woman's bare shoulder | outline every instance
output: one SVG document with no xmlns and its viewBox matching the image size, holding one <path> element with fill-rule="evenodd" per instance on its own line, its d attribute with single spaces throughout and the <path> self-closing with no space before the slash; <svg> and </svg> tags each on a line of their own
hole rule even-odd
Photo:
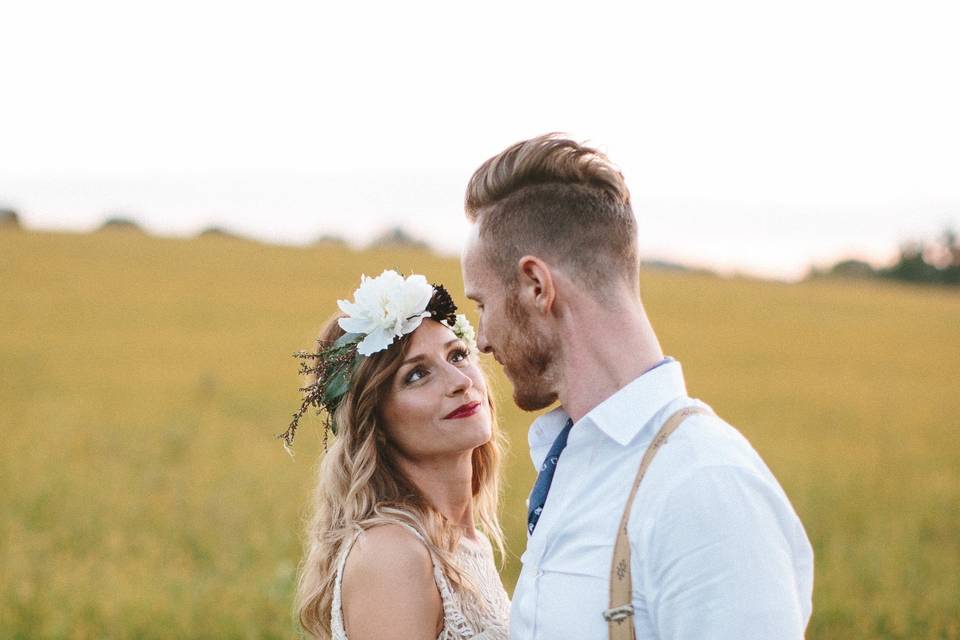
<svg viewBox="0 0 960 640">
<path fill-rule="evenodd" d="M 354 573 L 361 576 L 371 571 L 382 576 L 398 569 L 404 575 L 424 573 L 432 579 L 433 563 L 427 547 L 412 531 L 399 524 L 385 524 L 369 528 L 360 533 L 347 559 L 345 574 Z"/>
<path fill-rule="evenodd" d="M 397 632 L 402 629 L 404 637 L 435 637 L 443 615 L 442 602 L 433 576 L 433 563 L 427 547 L 417 536 L 401 525 L 387 524 L 367 529 L 359 535 L 347 558 L 342 579 L 342 594 L 344 618 L 351 638 L 397 637 Z"/>
</svg>

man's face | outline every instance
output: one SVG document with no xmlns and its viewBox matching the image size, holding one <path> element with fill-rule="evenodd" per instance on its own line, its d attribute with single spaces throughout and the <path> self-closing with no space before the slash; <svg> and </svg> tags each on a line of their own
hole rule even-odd
<svg viewBox="0 0 960 640">
<path fill-rule="evenodd" d="M 528 311 L 519 304 L 517 287 L 504 283 L 489 263 L 478 235 L 478 226 L 474 225 L 462 258 L 462 269 L 466 295 L 477 304 L 479 315 L 477 334 L 477 344 L 480 351 L 491 354 L 503 367 L 513 386 L 514 401 L 521 409 L 532 411 L 547 407 L 557 399 L 557 373 L 555 364 L 559 351 L 559 341 L 535 322 Z"/>
</svg>

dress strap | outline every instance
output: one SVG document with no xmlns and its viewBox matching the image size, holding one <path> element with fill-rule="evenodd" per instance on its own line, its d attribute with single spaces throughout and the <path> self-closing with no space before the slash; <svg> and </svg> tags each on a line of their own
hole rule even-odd
<svg viewBox="0 0 960 640">
<path fill-rule="evenodd" d="M 342 598 L 341 594 L 343 573 L 347 557 L 349 553 L 362 531 L 357 531 L 350 539 L 341 551 L 338 561 L 331 606 L 331 632 L 333 640 L 346 640 L 347 636 L 343 623 L 342 602 Z"/>
<path fill-rule="evenodd" d="M 400 522 L 399 524 L 410 531 L 427 546 L 433 565 L 435 582 L 441 597 L 444 614 L 444 625 L 456 635 L 465 638 L 473 638 L 475 633 L 463 613 L 459 604 L 455 598 L 453 590 L 442 569 L 442 565 L 426 542 L 422 534 L 410 525 Z"/>
</svg>

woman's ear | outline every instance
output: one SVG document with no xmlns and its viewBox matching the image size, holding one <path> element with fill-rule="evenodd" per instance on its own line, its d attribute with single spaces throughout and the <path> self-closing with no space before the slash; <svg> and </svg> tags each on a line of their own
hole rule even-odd
<svg viewBox="0 0 960 640">
<path fill-rule="evenodd" d="M 550 267 L 540 258 L 530 255 L 525 255 L 518 260 L 519 298 L 523 304 L 527 305 L 529 309 L 546 316 L 552 311 L 556 295 L 556 287 Z"/>
</svg>

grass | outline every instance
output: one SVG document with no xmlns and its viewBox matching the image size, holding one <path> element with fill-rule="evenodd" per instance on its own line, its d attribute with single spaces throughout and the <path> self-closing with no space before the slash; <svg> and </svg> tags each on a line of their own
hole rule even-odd
<svg viewBox="0 0 960 640">
<path fill-rule="evenodd" d="M 424 273 L 463 300 L 457 261 L 418 252 L 276 247 L 231 238 L 163 239 L 125 232 L 78 235 L 7 231 L 0 234 L 0 385 L 0 638 L 286 638 L 295 636 L 290 609 L 303 511 L 321 444 L 317 420 L 305 422 L 292 462 L 272 435 L 282 431 L 298 400 L 294 351 L 308 346 L 338 297 L 348 297 L 362 271 L 372 275 L 387 267 Z M 806 526 L 816 553 L 815 603 L 807 638 L 960 639 L 960 633 L 960 301 L 957 292 L 876 283 L 819 281 L 794 285 L 651 271 L 642 275 L 643 296 L 666 351 L 684 364 L 689 389 L 744 432 L 777 475 Z M 504 516 L 512 554 L 506 559 L 502 578 L 512 588 L 523 543 L 523 500 L 534 478 L 524 442 L 530 416 L 512 408 L 508 384 L 491 365 L 504 427 L 514 445 L 507 459 Z"/>
</svg>

